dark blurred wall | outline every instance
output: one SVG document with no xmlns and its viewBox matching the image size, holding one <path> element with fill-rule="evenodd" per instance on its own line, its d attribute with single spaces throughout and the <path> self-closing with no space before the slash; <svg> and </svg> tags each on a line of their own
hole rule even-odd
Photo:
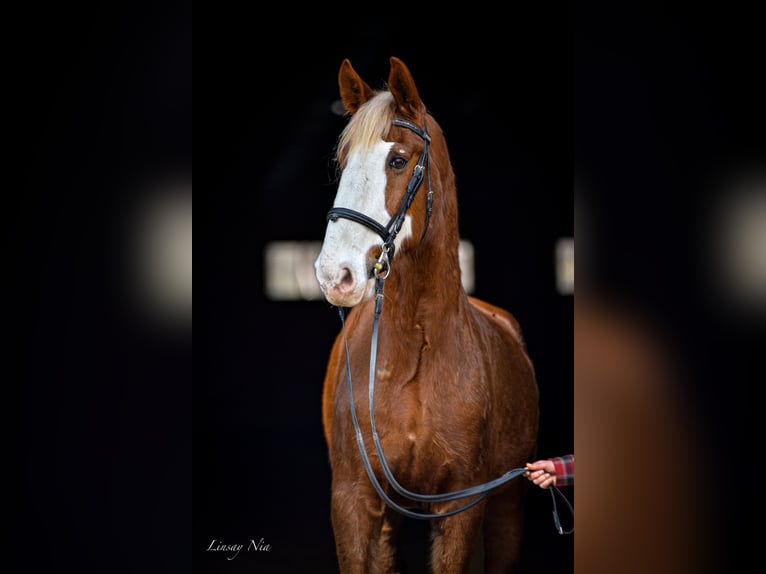
<svg viewBox="0 0 766 574">
<path fill-rule="evenodd" d="M 13 5 L 4 14 L 3 54 L 5 115 L 4 126 L 3 244 L 4 410 L 9 442 L 4 468 L 10 479 L 8 529 L 1 565 L 5 572 L 49 572 L 63 568 L 84 572 L 190 571 L 192 439 L 191 275 L 192 21 L 191 5 L 126 5 Z"/>
<path fill-rule="evenodd" d="M 761 230 L 766 229 L 766 152 L 763 135 L 766 124 L 760 21 L 755 11 L 739 3 L 715 6 L 579 3 L 574 10 L 574 146 L 578 256 L 576 278 L 578 292 L 575 331 L 575 400 L 580 518 L 575 554 L 577 572 L 719 572 L 727 570 L 732 557 L 755 556 L 758 543 L 749 533 L 747 515 L 760 515 L 760 505 L 751 506 L 748 462 L 761 449 L 760 405 L 752 396 L 753 382 L 764 380 L 761 353 L 766 315 L 766 241 Z"/>
</svg>

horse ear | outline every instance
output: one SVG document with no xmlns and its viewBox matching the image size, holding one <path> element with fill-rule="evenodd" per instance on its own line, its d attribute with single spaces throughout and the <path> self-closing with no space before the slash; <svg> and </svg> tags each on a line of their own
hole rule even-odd
<svg viewBox="0 0 766 574">
<path fill-rule="evenodd" d="M 341 65 L 338 78 L 341 98 L 348 113 L 353 114 L 367 101 L 373 97 L 375 93 L 353 68 L 349 60 L 345 58 Z"/>
<path fill-rule="evenodd" d="M 423 117 L 425 113 L 425 106 L 421 100 L 417 89 L 411 74 L 409 70 L 401 59 L 394 57 L 390 57 L 390 63 L 391 67 L 388 82 L 388 87 L 394 98 L 399 114 L 405 118 L 421 123 Z"/>
</svg>

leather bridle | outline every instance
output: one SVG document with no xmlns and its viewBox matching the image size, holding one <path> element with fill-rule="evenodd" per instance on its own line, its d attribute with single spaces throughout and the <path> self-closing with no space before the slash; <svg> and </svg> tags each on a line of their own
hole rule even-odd
<svg viewBox="0 0 766 574">
<path fill-rule="evenodd" d="M 381 255 L 375 269 L 375 274 L 386 271 L 395 251 L 395 239 L 403 224 L 406 214 L 423 182 L 426 170 L 428 178 L 428 192 L 424 228 L 421 236 L 421 240 L 425 235 L 432 211 L 433 193 L 430 170 L 430 157 L 429 153 L 430 137 L 424 125 L 422 129 L 416 125 L 406 120 L 396 118 L 392 120 L 393 125 L 408 128 L 422 138 L 424 142 L 424 148 L 414 168 L 405 192 L 396 211 L 385 226 L 367 215 L 358 211 L 344 207 L 332 207 L 327 214 L 327 220 L 333 222 L 340 218 L 348 219 L 364 225 L 379 235 L 383 241 Z"/>
</svg>

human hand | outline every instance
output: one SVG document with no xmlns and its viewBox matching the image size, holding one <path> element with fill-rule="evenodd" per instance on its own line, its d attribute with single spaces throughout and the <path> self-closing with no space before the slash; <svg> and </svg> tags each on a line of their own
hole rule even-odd
<svg viewBox="0 0 766 574">
<path fill-rule="evenodd" d="M 550 460 L 539 460 L 534 462 L 525 464 L 527 470 L 523 475 L 540 488 L 546 489 L 556 484 L 556 476 L 554 463 Z"/>
</svg>

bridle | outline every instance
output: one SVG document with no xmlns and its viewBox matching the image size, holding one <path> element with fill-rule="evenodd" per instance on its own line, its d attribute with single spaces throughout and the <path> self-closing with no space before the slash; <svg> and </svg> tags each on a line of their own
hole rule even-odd
<svg viewBox="0 0 766 574">
<path fill-rule="evenodd" d="M 396 118 L 391 121 L 393 125 L 408 128 L 422 138 L 424 142 L 424 148 L 414 168 L 405 192 L 396 211 L 385 226 L 363 213 L 349 208 L 341 207 L 332 207 L 327 214 L 327 220 L 333 222 L 340 218 L 345 218 L 361 224 L 376 232 L 383 240 L 382 251 L 375 270 L 376 274 L 385 271 L 395 252 L 395 239 L 403 224 L 407 211 L 410 207 L 424 179 L 424 170 L 428 172 L 428 193 L 424 227 L 421 236 L 421 240 L 425 235 L 432 211 L 433 193 L 431 178 L 429 146 L 431 141 L 424 124 L 422 129 L 416 125 L 406 120 Z"/>
<path fill-rule="evenodd" d="M 433 200 L 433 190 L 431 185 L 429 148 L 430 137 L 425 129 L 405 120 L 393 119 L 392 124 L 410 129 L 424 139 L 424 150 L 415 166 L 406 190 L 397 210 L 385 226 L 363 213 L 345 207 L 334 207 L 328 212 L 327 221 L 335 221 L 339 218 L 345 218 L 366 226 L 374 231 L 383 239 L 382 252 L 372 271 L 376 282 L 376 298 L 372 331 L 368 391 L 369 414 L 372 436 L 383 472 L 391 487 L 401 496 L 411 501 L 432 503 L 452 501 L 470 497 L 476 497 L 460 507 L 441 513 L 415 512 L 398 504 L 385 492 L 375 474 L 368 456 L 354 404 L 350 362 L 345 320 L 347 308 L 338 307 L 343 329 L 346 358 L 347 387 L 356 439 L 363 465 L 371 483 L 380 497 L 390 507 L 404 516 L 419 519 L 431 519 L 447 517 L 469 509 L 483 500 L 494 489 L 525 473 L 527 469 L 523 467 L 513 469 L 493 480 L 461 490 L 438 494 L 421 494 L 410 491 L 401 486 L 393 475 L 385 457 L 375 423 L 374 406 L 374 396 L 379 320 L 382 308 L 384 283 L 390 272 L 390 262 L 394 253 L 394 241 L 401 228 L 406 214 L 424 178 L 424 169 L 428 170 L 428 192 L 425 224 L 421 238 L 425 235 L 430 218 Z M 551 492 L 554 523 L 559 534 L 571 534 L 574 528 L 567 530 L 562 529 L 557 510 L 555 495 L 559 495 L 573 514 L 573 506 L 554 484 L 547 489 Z"/>
</svg>

